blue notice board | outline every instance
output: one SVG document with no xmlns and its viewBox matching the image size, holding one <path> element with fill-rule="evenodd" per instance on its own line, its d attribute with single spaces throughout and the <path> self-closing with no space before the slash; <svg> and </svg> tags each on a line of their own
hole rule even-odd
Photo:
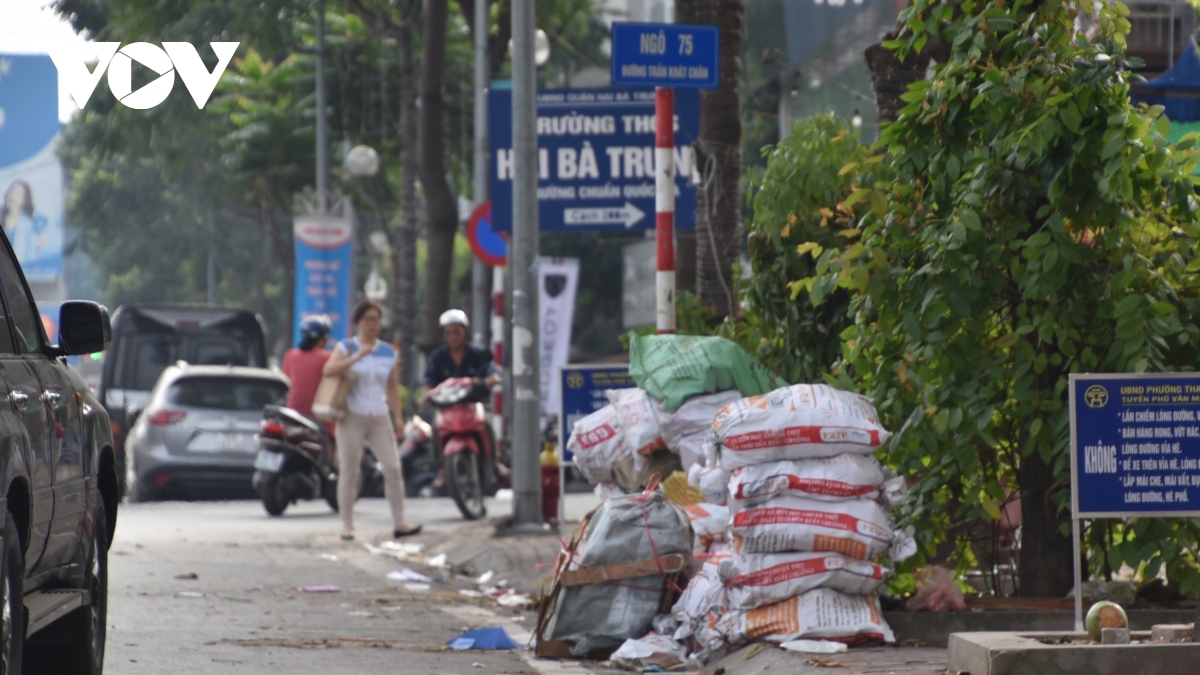
<svg viewBox="0 0 1200 675">
<path fill-rule="evenodd" d="M 615 365 L 568 365 L 560 367 L 561 399 L 561 407 L 559 416 L 560 432 L 559 437 L 564 461 L 573 461 L 573 456 L 567 453 L 566 449 L 570 434 L 576 422 L 603 407 L 609 403 L 604 393 L 608 389 L 636 388 L 636 383 L 629 374 L 628 363 Z"/>
<path fill-rule="evenodd" d="M 1156 374 L 1082 374 L 1070 376 L 1072 501 L 1073 518 L 1160 516 L 1194 517 L 1200 515 L 1200 373 L 1160 373 Z"/>
<path fill-rule="evenodd" d="M 611 80 L 614 85 L 625 86 L 692 88 L 717 88 L 720 56 L 718 27 L 709 25 L 696 25 L 613 22 L 611 34 Z"/>
<path fill-rule="evenodd" d="M 566 89 L 541 91 L 537 93 L 538 211 L 539 231 L 646 230 L 655 228 L 655 93 L 651 90 L 609 89 Z M 494 89 L 489 92 L 490 185 L 492 198 L 492 225 L 496 231 L 511 232 L 513 209 L 512 91 Z M 694 90 L 676 92 L 675 119 L 675 228 L 692 230 L 695 226 L 697 168 L 692 144 L 699 138 L 700 94 Z"/>
</svg>

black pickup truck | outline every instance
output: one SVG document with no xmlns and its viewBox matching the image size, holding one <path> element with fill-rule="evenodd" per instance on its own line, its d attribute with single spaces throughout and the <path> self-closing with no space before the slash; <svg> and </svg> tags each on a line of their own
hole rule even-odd
<svg viewBox="0 0 1200 675">
<path fill-rule="evenodd" d="M 107 596 L 107 554 L 116 523 L 119 496 L 110 423 L 106 412 L 78 372 L 67 363 L 66 356 L 103 352 L 112 336 L 106 308 L 91 302 L 65 302 L 61 307 L 57 345 L 49 340 L 20 268 L 4 236 L 0 239 L 0 337 L 0 478 L 3 487 L 0 538 L 0 675 L 28 673 L 97 675 L 103 671 Z"/>
</svg>

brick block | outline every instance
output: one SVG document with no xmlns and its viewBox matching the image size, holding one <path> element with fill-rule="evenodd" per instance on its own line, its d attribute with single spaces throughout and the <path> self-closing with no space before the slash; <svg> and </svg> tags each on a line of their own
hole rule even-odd
<svg viewBox="0 0 1200 675">
<path fill-rule="evenodd" d="M 1151 636 L 1151 641 L 1158 643 L 1167 643 L 1190 642 L 1192 638 L 1193 624 L 1160 624 L 1152 627 Z"/>
<path fill-rule="evenodd" d="M 1121 645 L 1130 644 L 1130 632 L 1128 628 L 1102 628 L 1101 633 L 1102 636 L 1101 643 L 1107 645 Z"/>
</svg>

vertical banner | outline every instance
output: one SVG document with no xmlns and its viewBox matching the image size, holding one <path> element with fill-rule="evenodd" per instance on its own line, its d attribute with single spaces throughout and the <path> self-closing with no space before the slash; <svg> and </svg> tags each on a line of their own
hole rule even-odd
<svg viewBox="0 0 1200 675">
<path fill-rule="evenodd" d="M 568 363 L 579 273 L 579 260 L 574 258 L 555 258 L 541 257 L 537 262 L 539 325 L 539 367 L 541 406 L 543 417 L 558 413 L 562 394 L 558 375 L 560 367 Z"/>
<path fill-rule="evenodd" d="M 49 56 L 0 55 L 0 224 L 29 281 L 56 280 L 63 275 L 63 173 L 54 150 L 59 135 L 57 71 Z"/>
<path fill-rule="evenodd" d="M 349 319 L 351 299 L 352 225 L 349 218 L 331 215 L 305 215 L 296 217 L 294 226 L 295 264 L 294 344 L 300 343 L 299 326 L 304 318 L 317 314 L 328 314 L 333 324 L 331 336 L 337 339 L 349 336 Z"/>
</svg>

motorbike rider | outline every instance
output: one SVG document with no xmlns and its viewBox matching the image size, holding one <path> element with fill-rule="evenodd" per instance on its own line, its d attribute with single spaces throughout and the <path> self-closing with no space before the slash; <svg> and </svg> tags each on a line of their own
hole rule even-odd
<svg viewBox="0 0 1200 675">
<path fill-rule="evenodd" d="M 459 309 L 450 309 L 440 315 L 439 322 L 445 342 L 430 355 L 423 378 L 423 390 L 419 405 L 424 406 L 428 400 L 430 390 L 448 379 L 462 377 L 475 377 L 485 372 L 485 385 L 490 389 L 500 383 L 501 375 L 499 369 L 492 361 L 491 352 L 468 343 L 469 319 L 466 313 Z M 494 456 L 498 476 L 508 475 L 497 451 Z M 440 487 L 444 482 L 444 477 L 440 471 L 435 485 Z M 440 447 L 436 440 L 434 447 Z"/>
<path fill-rule="evenodd" d="M 291 382 L 286 406 L 308 417 L 315 419 L 312 408 L 313 402 L 321 380 L 324 366 L 331 354 L 325 348 L 332 326 L 330 319 L 324 314 L 309 316 L 303 319 L 300 325 L 300 341 L 297 347 L 290 349 L 285 353 L 281 368 Z"/>
</svg>

